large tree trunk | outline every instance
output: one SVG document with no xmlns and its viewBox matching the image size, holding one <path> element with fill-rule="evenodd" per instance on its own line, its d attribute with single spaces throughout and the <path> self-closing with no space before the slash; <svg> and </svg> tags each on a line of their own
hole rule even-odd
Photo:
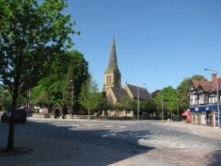
<svg viewBox="0 0 221 166">
<path fill-rule="evenodd" d="M 15 88 L 13 92 L 13 98 L 11 112 L 11 118 L 9 127 L 8 140 L 7 147 L 6 151 L 9 152 L 13 151 L 14 149 L 14 138 L 15 122 L 15 112 L 17 107 L 18 91 L 18 85 L 15 85 Z"/>
</svg>

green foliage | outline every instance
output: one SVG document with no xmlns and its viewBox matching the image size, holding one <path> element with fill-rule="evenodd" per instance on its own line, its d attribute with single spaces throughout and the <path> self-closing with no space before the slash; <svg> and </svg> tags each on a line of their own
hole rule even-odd
<svg viewBox="0 0 221 166">
<path fill-rule="evenodd" d="M 12 97 L 7 88 L 8 87 L 6 87 L 2 85 L 0 85 L 0 110 L 2 110 L 6 108 L 10 108 L 11 106 L 12 101 Z"/>
<path fill-rule="evenodd" d="M 153 111 L 157 108 L 154 107 L 156 107 L 154 103 L 154 101 L 151 97 L 151 99 L 144 100 L 140 102 L 140 107 L 142 112 L 143 111 L 148 113 L 155 112 Z"/>
<path fill-rule="evenodd" d="M 90 115 L 90 111 L 92 111 L 98 109 L 100 104 L 101 104 L 102 98 L 102 94 L 98 92 L 98 86 L 96 82 L 91 79 L 87 79 L 89 80 L 87 82 L 83 84 L 82 89 L 80 95 L 79 102 L 82 106 L 88 110 L 88 111 Z"/>
<path fill-rule="evenodd" d="M 68 52 L 64 52 L 60 54 L 57 54 L 54 58 L 54 60 L 48 68 L 48 75 L 40 81 L 37 87 L 32 90 L 32 103 L 38 104 L 43 92 L 45 98 L 43 101 L 48 105 L 52 105 L 56 103 L 59 103 L 70 107 L 71 101 L 71 96 L 72 86 L 74 86 L 74 103 L 77 110 L 79 108 L 78 99 L 80 92 L 81 87 L 82 85 L 88 77 L 89 76 L 88 71 L 88 64 L 81 53 L 75 50 L 74 51 Z"/>
<path fill-rule="evenodd" d="M 21 93 L 34 86 L 40 80 L 41 76 L 47 72 L 48 66 L 55 52 L 59 52 L 60 50 L 70 46 L 70 44 L 65 43 L 70 40 L 69 33 L 76 33 L 72 29 L 72 24 L 70 21 L 70 15 L 64 15 L 60 12 L 67 6 L 62 0 L 53 1 L 45 1 L 39 6 L 37 2 L 38 1 L 30 0 L 16 2 L 12 1 L 7 2 L 3 1 L 0 2 L 1 19 L 0 34 L 0 61 L 6 63 L 4 70 L 1 70 L 1 75 L 5 84 L 13 91 L 16 85 Z"/>
<path fill-rule="evenodd" d="M 39 86 L 35 87 L 31 92 L 31 104 L 36 105 L 38 105 L 42 107 L 48 106 L 49 102 L 49 98 L 45 89 L 43 88 L 45 87 Z"/>
<path fill-rule="evenodd" d="M 113 108 L 113 104 L 111 103 L 110 102 L 106 97 L 102 95 L 101 101 L 97 109 L 98 109 L 98 110 L 100 114 L 102 110 L 106 110 L 111 109 Z"/>
<path fill-rule="evenodd" d="M 162 101 L 164 106 L 165 112 L 166 112 L 171 115 L 176 112 L 174 111 L 176 110 L 177 112 L 178 104 L 179 104 L 178 101 L 178 97 L 176 89 L 174 89 L 170 86 L 166 87 L 162 90 L 157 95 L 154 99 L 154 101 L 156 105 L 158 110 L 160 110 L 162 107 Z"/>
<path fill-rule="evenodd" d="M 70 20 L 70 15 L 63 15 L 62 10 L 67 6 L 64 0 L 45 0 L 39 5 L 37 0 L 22 0 L 16 1 L 10 0 L 8 1 L 0 1 L 0 18 L 1 22 L 0 27 L 0 62 L 2 65 L 0 71 L 0 75 L 4 83 L 9 89 L 12 95 L 12 119 L 15 119 L 14 112 L 17 106 L 18 96 L 36 85 L 48 71 L 48 67 L 51 63 L 55 55 L 56 54 L 68 48 L 72 45 L 71 39 L 69 35 L 76 33 L 72 28 L 73 23 Z M 14 126 L 14 120 L 12 120 L 10 124 L 10 130 L 7 151 L 13 151 Z"/>
<path fill-rule="evenodd" d="M 122 98 L 119 102 L 114 104 L 114 108 L 118 110 L 136 110 L 137 108 L 137 102 L 129 97 L 130 96 L 126 96 Z"/>
<path fill-rule="evenodd" d="M 88 62 L 84 59 L 83 54 L 75 50 L 73 51 L 68 53 L 68 54 L 71 58 L 69 63 L 67 71 L 68 71 L 65 77 L 66 77 L 64 84 L 64 92 L 63 90 L 64 97 L 63 101 L 64 105 L 70 106 L 71 104 L 71 92 L 73 88 L 74 105 L 74 109 L 79 111 L 80 107 L 79 99 L 82 87 L 86 82 L 89 78 L 88 66 Z"/>
</svg>

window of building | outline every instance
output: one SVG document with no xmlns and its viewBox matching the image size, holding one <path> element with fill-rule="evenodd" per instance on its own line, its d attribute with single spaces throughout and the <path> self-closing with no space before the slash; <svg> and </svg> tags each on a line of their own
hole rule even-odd
<svg viewBox="0 0 221 166">
<path fill-rule="evenodd" d="M 199 104 L 205 104 L 204 101 L 204 94 L 200 94 L 199 97 Z"/>
<path fill-rule="evenodd" d="M 209 98 L 209 103 L 215 103 L 215 95 L 213 94 L 214 95 L 210 95 Z"/>
<path fill-rule="evenodd" d="M 111 81 L 111 76 L 109 74 L 106 78 L 107 84 L 110 85 L 112 80 Z"/>
</svg>

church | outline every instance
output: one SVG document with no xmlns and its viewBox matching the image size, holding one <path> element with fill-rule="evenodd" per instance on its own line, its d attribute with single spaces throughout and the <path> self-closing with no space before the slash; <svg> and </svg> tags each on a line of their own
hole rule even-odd
<svg viewBox="0 0 221 166">
<path fill-rule="evenodd" d="M 121 75 L 120 71 L 118 67 L 117 57 L 115 41 L 115 40 L 114 36 L 113 39 L 110 54 L 108 66 L 104 74 L 104 79 L 103 90 L 106 94 L 108 100 L 113 104 L 114 104 L 120 101 L 123 97 L 127 96 L 131 98 L 131 99 L 140 100 L 145 100 L 151 98 L 151 96 L 146 88 L 141 87 L 134 85 L 126 83 L 122 88 L 121 83 Z"/>
</svg>

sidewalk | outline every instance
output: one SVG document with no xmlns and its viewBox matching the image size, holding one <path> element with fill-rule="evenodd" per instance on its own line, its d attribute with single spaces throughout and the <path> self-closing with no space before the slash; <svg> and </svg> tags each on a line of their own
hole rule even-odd
<svg viewBox="0 0 221 166">
<path fill-rule="evenodd" d="M 167 122 L 162 123 L 162 125 L 173 126 L 175 127 L 186 128 L 192 131 L 193 132 L 200 134 L 202 136 L 209 138 L 218 139 L 216 140 L 221 140 L 221 128 L 208 126 L 192 124 L 184 122 L 169 122 L 165 121 Z"/>
</svg>

